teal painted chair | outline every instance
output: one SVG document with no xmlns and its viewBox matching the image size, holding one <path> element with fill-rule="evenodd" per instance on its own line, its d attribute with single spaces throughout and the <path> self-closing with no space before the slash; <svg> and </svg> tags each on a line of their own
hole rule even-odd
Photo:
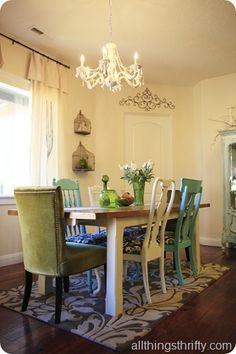
<svg viewBox="0 0 236 354">
<path fill-rule="evenodd" d="M 192 272 L 195 277 L 197 274 L 195 260 L 195 251 L 194 247 L 195 243 L 194 241 L 195 233 L 194 235 L 196 219 L 199 210 L 202 192 L 201 182 L 202 181 L 184 178 L 181 181 L 181 194 L 180 209 L 178 218 L 176 222 L 172 226 L 173 230 L 166 231 L 165 236 L 165 252 L 173 252 L 173 256 L 175 268 L 177 273 L 179 284 L 182 285 L 184 284 L 184 280 L 181 267 L 180 251 L 183 249 L 188 250 L 189 259 Z"/>
<path fill-rule="evenodd" d="M 82 202 L 79 183 L 78 181 L 74 181 L 69 179 L 62 179 L 56 180 L 54 177 L 53 182 L 53 186 L 60 186 L 62 191 L 64 206 L 66 208 L 80 207 L 82 206 Z M 86 234 L 86 229 L 85 225 L 79 225 L 77 224 L 73 226 L 66 225 L 66 240 L 70 241 L 70 237 L 72 237 L 79 234 L 82 238 L 84 234 L 85 236 Z M 93 291 L 92 286 L 92 270 L 89 270 L 87 275 L 88 277 L 88 283 L 90 291 L 91 292 Z"/>
<path fill-rule="evenodd" d="M 64 280 L 64 291 L 69 292 L 69 276 L 75 274 L 83 272 L 106 264 L 106 248 L 97 246 L 69 243 L 65 243 L 65 233 L 64 228 L 65 224 L 64 217 L 64 208 L 61 189 L 60 187 L 33 187 L 29 188 L 18 188 L 14 191 L 19 218 L 22 239 L 23 257 L 25 272 L 25 285 L 24 296 L 22 306 L 22 311 L 26 311 L 29 303 L 32 285 L 32 274 L 37 274 L 54 277 L 56 278 L 55 322 L 59 324 L 61 316 L 63 282 Z"/>
</svg>

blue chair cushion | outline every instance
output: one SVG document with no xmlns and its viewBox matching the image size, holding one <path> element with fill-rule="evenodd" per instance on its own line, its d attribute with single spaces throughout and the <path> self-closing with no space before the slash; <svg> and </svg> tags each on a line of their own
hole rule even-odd
<svg viewBox="0 0 236 354">
<path fill-rule="evenodd" d="M 174 232 L 170 231 L 166 231 L 165 234 L 165 244 L 172 245 L 175 243 L 175 236 Z"/>
<path fill-rule="evenodd" d="M 141 254 L 143 243 L 145 237 L 145 233 L 143 234 L 138 235 L 135 237 L 132 235 L 130 235 L 124 236 L 123 247 L 123 253 L 128 254 Z"/>
<path fill-rule="evenodd" d="M 124 236 L 123 249 L 123 253 L 130 254 L 141 254 L 143 243 L 145 236 L 145 232 L 142 233 L 144 234 L 140 234 L 135 236 L 131 234 L 129 235 Z M 174 244 L 175 241 L 175 237 L 174 232 L 170 232 L 170 231 L 165 233 L 165 243 L 168 244 Z M 157 241 L 159 242 L 159 237 L 157 237 Z"/>
<path fill-rule="evenodd" d="M 146 227 L 136 226 L 134 227 L 126 227 L 124 230 L 124 237 L 128 236 L 132 237 L 131 236 L 135 237 L 134 236 L 144 235 L 146 231 Z"/>
<path fill-rule="evenodd" d="M 67 236 L 65 241 L 70 242 L 79 243 L 97 245 L 105 247 L 107 246 L 107 234 L 106 230 L 101 230 L 100 232 L 92 233 L 85 233 L 77 235 Z M 131 237 L 136 238 L 137 236 L 142 235 L 145 233 L 145 228 L 143 228 L 138 226 L 136 227 L 129 227 L 125 228 L 124 233 L 124 238 L 127 237 Z"/>
<path fill-rule="evenodd" d="M 66 242 L 70 242 L 86 244 L 97 245 L 105 247 L 107 246 L 107 234 L 105 230 L 103 230 L 98 233 L 85 233 L 77 235 L 67 236 L 66 238 Z"/>
</svg>

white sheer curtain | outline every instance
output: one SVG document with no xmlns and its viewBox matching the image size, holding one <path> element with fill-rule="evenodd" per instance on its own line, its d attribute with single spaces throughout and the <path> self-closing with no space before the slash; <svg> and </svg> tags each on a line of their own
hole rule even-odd
<svg viewBox="0 0 236 354">
<path fill-rule="evenodd" d="M 32 83 L 32 132 L 31 155 L 31 183 L 34 185 L 51 185 L 53 176 L 57 178 L 58 170 L 58 127 L 63 108 L 62 99 L 62 95 L 67 92 L 67 69 L 50 60 L 48 60 L 38 54 L 33 52 L 31 55 L 28 76 Z"/>
<path fill-rule="evenodd" d="M 0 116 L 0 164 L 1 168 L 0 177 L 0 195 L 11 196 L 15 187 L 18 185 L 29 185 L 30 181 L 29 160 L 30 156 L 30 122 L 29 99 L 29 92 L 11 86 L 0 82 L 0 99 L 1 103 Z"/>
</svg>

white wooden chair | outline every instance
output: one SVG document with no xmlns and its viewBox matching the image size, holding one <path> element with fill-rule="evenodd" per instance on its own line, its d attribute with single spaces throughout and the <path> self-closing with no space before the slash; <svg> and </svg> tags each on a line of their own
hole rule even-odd
<svg viewBox="0 0 236 354">
<path fill-rule="evenodd" d="M 95 207 L 99 206 L 99 197 L 102 190 L 103 189 L 101 185 L 95 185 L 93 186 L 89 186 L 88 189 L 89 200 L 90 206 Z M 97 281 L 97 289 L 92 293 L 95 295 L 97 295 L 101 290 L 101 286 L 102 286 L 101 282 L 101 278 L 97 269 L 95 269 L 95 274 Z M 100 229 L 102 228 L 98 227 L 96 228 L 97 232 L 100 232 L 102 230 Z"/>
<path fill-rule="evenodd" d="M 160 258 L 160 270 L 161 284 L 163 293 L 166 293 L 165 275 L 164 268 L 164 263 L 165 231 L 167 220 L 173 204 L 175 191 L 175 182 L 170 179 L 164 179 L 156 178 L 153 183 L 152 194 L 149 217 L 146 232 L 142 237 L 132 238 L 124 238 L 123 251 L 123 257 L 124 261 L 132 261 L 141 263 L 142 267 L 143 280 L 146 296 L 148 303 L 152 303 L 150 292 L 148 276 L 148 262 Z M 171 194 L 168 202 L 167 192 L 170 188 Z M 160 186 L 161 193 L 158 192 Z"/>
<path fill-rule="evenodd" d="M 99 197 L 102 190 L 103 189 L 101 185 L 93 185 L 95 186 L 90 186 L 88 187 L 88 191 L 90 206 L 95 207 L 99 206 Z"/>
</svg>

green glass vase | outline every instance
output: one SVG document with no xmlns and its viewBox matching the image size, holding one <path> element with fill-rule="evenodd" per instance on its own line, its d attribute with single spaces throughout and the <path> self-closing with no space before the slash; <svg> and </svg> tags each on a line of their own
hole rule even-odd
<svg viewBox="0 0 236 354">
<path fill-rule="evenodd" d="M 118 195 L 116 191 L 112 189 L 108 189 L 107 184 L 109 180 L 109 177 L 106 175 L 105 174 L 102 178 L 103 185 L 103 189 L 100 194 L 99 199 L 99 204 L 101 207 L 110 208 L 117 208 L 118 206 L 118 199 L 119 199 Z"/>
<path fill-rule="evenodd" d="M 137 206 L 143 206 L 144 204 L 144 196 L 145 182 L 133 182 L 134 198 L 134 205 Z"/>
</svg>

